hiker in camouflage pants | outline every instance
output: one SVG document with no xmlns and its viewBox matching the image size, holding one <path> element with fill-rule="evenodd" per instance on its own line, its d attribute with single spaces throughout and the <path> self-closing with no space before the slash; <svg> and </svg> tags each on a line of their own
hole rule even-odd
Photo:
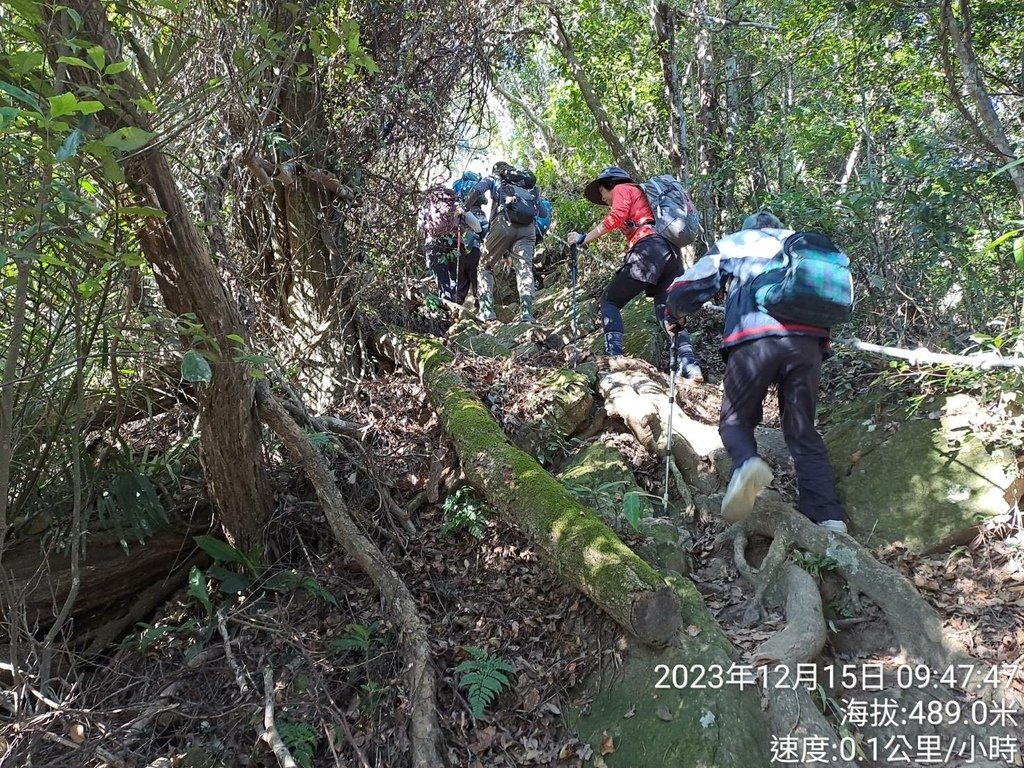
<svg viewBox="0 0 1024 768">
<path fill-rule="evenodd" d="M 478 273 L 479 295 L 482 303 L 487 296 L 491 302 L 490 307 L 481 306 L 481 310 L 489 310 L 493 313 L 494 271 L 503 256 L 510 255 L 516 276 L 517 286 L 524 315 L 531 313 L 534 291 L 533 264 L 535 241 L 535 224 L 513 225 L 499 217 L 491 221 L 490 231 L 484 241 Z"/>
<path fill-rule="evenodd" d="M 534 221 L 524 224 L 512 224 L 503 213 L 503 202 L 500 198 L 501 175 L 514 169 L 506 162 L 497 162 L 493 167 L 491 176 L 478 183 L 465 202 L 465 208 L 471 210 L 481 202 L 485 195 L 490 195 L 491 208 L 489 230 L 483 244 L 478 274 L 478 285 L 479 317 L 486 321 L 495 320 L 494 301 L 494 270 L 505 255 L 511 255 L 520 299 L 521 321 L 534 322 L 532 312 L 534 292 L 533 261 L 536 237 L 536 225 Z M 539 188 L 534 187 L 535 199 L 540 200 L 542 196 Z"/>
</svg>

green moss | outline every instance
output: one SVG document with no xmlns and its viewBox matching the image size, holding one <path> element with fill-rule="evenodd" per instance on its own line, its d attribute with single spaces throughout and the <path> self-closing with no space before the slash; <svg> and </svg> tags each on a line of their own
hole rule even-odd
<svg viewBox="0 0 1024 768">
<path fill-rule="evenodd" d="M 866 414 L 853 412 L 848 421 L 829 430 L 826 440 L 836 474 L 839 495 L 855 523 L 857 535 L 870 545 L 885 541 L 902 541 L 911 549 L 919 552 L 978 521 L 1005 511 L 1004 491 L 1013 473 L 1009 457 L 990 456 L 984 445 L 951 422 L 952 414 L 978 407 L 972 401 L 952 398 L 933 407 L 947 415 L 940 419 L 917 419 L 896 423 L 895 430 L 875 421 L 873 409 Z"/>
<path fill-rule="evenodd" d="M 598 674 L 590 683 L 593 700 L 586 716 L 577 711 L 570 712 L 570 721 L 583 739 L 598 747 L 605 732 L 612 737 L 617 751 L 604 757 L 608 766 L 627 768 L 665 768 L 672 766 L 715 768 L 744 768 L 762 764 L 769 751 L 769 727 L 759 705 L 760 698 L 755 686 L 742 689 L 735 685 L 710 686 L 710 672 L 719 668 L 725 676 L 736 659 L 736 653 L 707 609 L 691 580 L 670 574 L 669 581 L 680 600 L 680 610 L 684 625 L 682 645 L 657 651 L 631 642 L 621 668 L 610 677 Z M 671 671 L 678 668 L 674 681 Z"/>
<path fill-rule="evenodd" d="M 642 589 L 657 589 L 664 585 L 663 578 L 620 541 L 612 530 L 576 500 L 529 455 L 509 444 L 503 431 L 476 396 L 464 388 L 460 379 L 443 366 L 451 357 L 435 342 L 420 340 L 418 344 L 425 378 L 434 403 L 445 419 L 471 482 L 481 488 L 486 487 L 489 502 L 501 512 L 512 512 L 516 522 L 527 527 L 540 546 L 550 551 L 553 560 L 563 572 L 575 574 L 603 596 L 629 601 L 632 592 Z M 522 515 L 522 499 L 529 499 L 528 515 Z"/>
<path fill-rule="evenodd" d="M 596 442 L 589 445 L 571 460 L 559 477 L 578 500 L 597 512 L 608 523 L 614 526 L 621 525 L 625 495 L 630 492 L 642 493 L 642 489 L 636 484 L 635 479 L 616 448 L 600 442 Z M 650 514 L 649 506 L 643 498 L 644 515 Z"/>
</svg>

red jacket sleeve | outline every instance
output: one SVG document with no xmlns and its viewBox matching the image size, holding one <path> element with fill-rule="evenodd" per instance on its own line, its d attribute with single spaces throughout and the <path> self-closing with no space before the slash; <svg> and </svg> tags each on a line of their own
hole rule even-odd
<svg viewBox="0 0 1024 768">
<path fill-rule="evenodd" d="M 630 184 L 619 184 L 612 188 L 612 200 L 609 212 L 603 220 L 602 223 L 607 231 L 611 231 L 621 228 L 626 221 L 630 219 L 630 212 L 633 201 L 631 192 L 636 191 Z"/>
</svg>

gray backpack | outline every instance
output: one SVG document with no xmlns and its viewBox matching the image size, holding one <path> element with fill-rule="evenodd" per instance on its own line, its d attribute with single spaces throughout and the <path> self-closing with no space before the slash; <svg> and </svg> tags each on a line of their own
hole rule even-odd
<svg viewBox="0 0 1024 768">
<path fill-rule="evenodd" d="M 679 249 L 692 243 L 696 240 L 701 228 L 699 214 L 688 192 L 677 179 L 669 175 L 661 175 L 653 177 L 639 185 L 646 195 L 655 219 L 654 230 Z"/>
</svg>

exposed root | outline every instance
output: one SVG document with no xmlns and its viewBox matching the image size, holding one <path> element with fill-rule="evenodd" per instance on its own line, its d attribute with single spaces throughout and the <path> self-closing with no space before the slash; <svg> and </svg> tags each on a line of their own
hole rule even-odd
<svg viewBox="0 0 1024 768">
<path fill-rule="evenodd" d="M 608 414 L 620 418 L 643 446 L 653 455 L 662 457 L 666 454 L 669 410 L 669 393 L 660 373 L 628 369 L 600 375 L 597 386 L 604 399 Z M 718 487 L 718 479 L 701 470 L 702 458 L 721 445 L 716 429 L 691 418 L 676 405 L 672 404 L 672 454 L 673 462 L 687 485 L 705 494 Z"/>
<path fill-rule="evenodd" d="M 752 663 L 757 666 L 767 666 L 765 695 L 769 703 L 768 714 L 774 733 L 800 739 L 817 738 L 834 745 L 838 740 L 835 731 L 814 704 L 807 688 L 781 683 L 794 680 L 793 672 L 798 665 L 814 661 L 821 652 L 826 642 L 826 626 L 817 584 L 811 576 L 794 564 L 786 561 L 789 549 L 789 541 L 784 533 L 775 538 L 759 569 L 751 568 L 745 557 L 747 537 L 741 526 L 735 526 L 726 533 L 733 538 L 735 563 L 740 573 L 755 585 L 756 591 L 744 613 L 747 620 L 753 612 L 762 616 L 766 597 L 783 603 L 787 627 L 760 645 L 753 656 Z M 853 764 L 836 757 L 832 764 L 853 768 Z"/>
<path fill-rule="evenodd" d="M 754 513 L 745 524 L 746 529 L 774 538 L 782 535 L 802 549 L 820 556 L 829 558 L 836 563 L 836 569 L 853 589 L 868 596 L 883 612 L 905 654 L 926 664 L 937 671 L 959 664 L 969 665 L 975 670 L 974 679 L 968 681 L 967 689 L 981 697 L 1015 699 L 1017 694 L 1011 689 L 1009 679 L 998 688 L 982 682 L 986 669 L 970 657 L 959 643 L 944 634 L 940 617 L 905 577 L 879 562 L 851 536 L 829 532 L 813 523 L 776 497 L 765 497 L 760 500 Z"/>
</svg>

